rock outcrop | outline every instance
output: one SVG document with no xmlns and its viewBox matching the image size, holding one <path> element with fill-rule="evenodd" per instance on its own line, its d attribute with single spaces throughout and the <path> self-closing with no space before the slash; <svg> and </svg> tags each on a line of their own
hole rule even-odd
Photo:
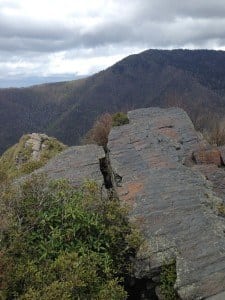
<svg viewBox="0 0 225 300">
<path fill-rule="evenodd" d="M 87 179 L 97 180 L 101 185 L 104 181 L 106 188 L 113 188 L 119 199 L 130 207 L 130 220 L 138 226 L 145 240 L 137 256 L 135 267 L 135 277 L 140 279 L 145 278 L 150 278 L 157 281 L 162 266 L 175 260 L 177 277 L 175 285 L 175 289 L 181 299 L 225 299 L 225 208 L 224 204 L 225 194 L 224 148 L 216 148 L 209 145 L 200 134 L 196 132 L 191 121 L 184 111 L 175 108 L 169 109 L 150 108 L 132 111 L 128 113 L 130 124 L 113 128 L 109 136 L 108 150 L 106 154 L 100 146 L 91 145 L 69 148 L 53 159 L 41 170 L 47 173 L 50 178 L 67 178 L 75 187 Z"/>
<path fill-rule="evenodd" d="M 109 137 L 110 162 L 114 175 L 114 185 L 119 198 L 130 206 L 130 217 L 140 228 L 147 242 L 138 255 L 136 271 L 136 277 L 140 278 L 157 276 L 161 266 L 174 258 L 176 262 L 177 279 L 175 287 L 181 299 L 204 299 L 210 296 L 217 295 L 225 291 L 225 219 L 218 216 L 218 208 L 223 206 L 223 202 L 212 190 L 212 184 L 194 166 L 195 162 L 206 163 L 207 158 L 217 170 L 218 160 L 218 151 L 209 151 L 209 146 L 202 136 L 196 132 L 190 120 L 184 111 L 177 109 L 165 109 L 152 108 L 137 110 L 129 113 L 130 124 L 112 130 Z M 204 149 L 208 149 L 204 155 Z M 120 178 L 119 183 L 116 178 Z"/>
<path fill-rule="evenodd" d="M 28 174 L 36 169 L 40 168 L 43 165 L 51 158 L 59 153 L 67 147 L 55 138 L 47 136 L 46 134 L 38 133 L 33 133 L 24 135 L 20 138 L 19 142 L 7 150 L 0 158 L 0 171 L 3 171 L 7 177 L 12 179 L 22 176 L 20 175 Z"/>
<path fill-rule="evenodd" d="M 64 151 L 50 161 L 47 165 L 37 171 L 39 172 L 43 172 L 47 174 L 50 179 L 58 179 L 63 178 L 68 180 L 74 186 L 78 186 L 82 184 L 86 180 L 94 180 L 101 185 L 105 182 L 100 169 L 100 161 L 105 158 L 105 153 L 102 147 L 95 145 L 86 145 L 84 146 L 79 146 L 71 147 Z"/>
<path fill-rule="evenodd" d="M 46 141 L 49 141 L 50 138 L 45 134 L 35 133 L 33 133 L 28 135 L 28 138 L 25 144 L 25 148 L 31 148 L 31 159 L 34 160 L 40 160 L 41 154 L 44 149 L 46 149 L 47 145 L 46 146 Z"/>
</svg>

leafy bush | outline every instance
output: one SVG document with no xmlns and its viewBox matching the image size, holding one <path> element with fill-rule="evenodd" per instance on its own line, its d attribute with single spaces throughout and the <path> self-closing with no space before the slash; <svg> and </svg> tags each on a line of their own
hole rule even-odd
<svg viewBox="0 0 225 300">
<path fill-rule="evenodd" d="M 129 123 L 129 120 L 126 114 L 122 112 L 118 112 L 118 113 L 113 114 L 112 119 L 112 126 L 119 126 L 124 125 Z"/>
<path fill-rule="evenodd" d="M 174 300 L 178 299 L 178 297 L 174 288 L 174 286 L 176 279 L 176 264 L 174 260 L 172 261 L 164 264 L 160 275 L 160 289 L 162 294 L 165 298 L 167 300 Z"/>
<path fill-rule="evenodd" d="M 101 199 L 98 186 L 93 182 L 87 182 L 79 189 L 72 188 L 68 182 L 62 180 L 45 185 L 45 177 L 35 176 L 23 183 L 20 188 L 5 188 L 2 192 L 2 200 L 0 210 L 0 218 L 5 226 L 0 226 L 0 238 L 2 242 L 0 251 L 1 263 L 0 279 L 3 299 L 22 299 L 26 300 L 45 299 L 96 299 L 100 300 L 107 299 L 126 299 L 127 295 L 122 286 L 123 276 L 129 273 L 130 267 L 130 259 L 134 254 L 138 244 L 136 234 L 132 239 L 133 232 L 128 223 L 126 209 L 120 206 L 118 200 Z"/>
</svg>

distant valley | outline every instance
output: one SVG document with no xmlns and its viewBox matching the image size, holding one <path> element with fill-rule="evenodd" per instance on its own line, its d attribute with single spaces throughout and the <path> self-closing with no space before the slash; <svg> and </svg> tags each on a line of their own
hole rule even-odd
<svg viewBox="0 0 225 300">
<path fill-rule="evenodd" d="M 223 118 L 225 111 L 225 52 L 221 51 L 201 50 L 149 50 L 136 55 L 131 55 L 107 69 L 85 79 L 58 83 L 47 84 L 25 88 L 18 88 L 0 89 L 0 154 L 16 142 L 24 133 L 39 132 L 44 132 L 59 139 L 68 146 L 78 144 L 98 116 L 105 112 L 125 111 L 141 107 L 160 106 L 158 107 L 180 106 L 188 112 L 194 122 L 201 127 L 201 121 L 205 124 L 215 118 Z"/>
</svg>

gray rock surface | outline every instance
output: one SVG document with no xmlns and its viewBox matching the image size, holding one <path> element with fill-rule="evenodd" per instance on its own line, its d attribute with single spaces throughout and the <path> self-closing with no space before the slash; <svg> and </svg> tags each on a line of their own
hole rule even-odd
<svg viewBox="0 0 225 300">
<path fill-rule="evenodd" d="M 218 168 L 215 164 L 211 164 L 207 165 L 203 164 L 205 165 L 195 165 L 192 167 L 194 171 L 195 170 L 201 172 L 210 182 L 211 180 L 213 190 L 218 196 L 222 198 L 224 203 L 225 203 L 225 171 L 224 167 L 220 168 Z"/>
<path fill-rule="evenodd" d="M 181 299 L 217 299 L 225 290 L 225 219 L 218 215 L 218 207 L 223 204 L 222 200 L 212 191 L 213 185 L 199 170 L 195 169 L 192 157 L 193 152 L 209 147 L 201 135 L 196 132 L 189 118 L 183 110 L 174 108 L 170 109 L 148 108 L 133 111 L 129 113 L 130 124 L 114 128 L 110 133 L 108 146 L 112 171 L 114 175 L 114 185 L 119 198 L 130 206 L 130 219 L 139 226 L 146 240 L 139 251 L 136 270 L 136 276 L 140 278 L 145 277 L 152 277 L 157 275 L 161 266 L 169 262 L 174 258 L 176 262 L 177 279 L 175 287 Z"/>
<path fill-rule="evenodd" d="M 42 168 L 37 171 L 40 172 L 45 172 L 50 179 L 59 179 L 61 178 L 68 179 L 73 186 L 78 186 L 82 184 L 86 180 L 94 180 L 101 185 L 103 182 L 103 177 L 101 171 L 99 167 L 99 160 L 105 157 L 105 153 L 102 147 L 95 145 L 87 145 L 83 146 L 79 146 L 71 147 L 65 150 L 61 153 L 52 159 Z"/>
<path fill-rule="evenodd" d="M 225 292 L 223 292 L 219 294 L 208 298 L 208 300 L 224 300 L 225 298 Z"/>
<path fill-rule="evenodd" d="M 225 148 L 219 148 L 211 147 L 200 134 L 196 132 L 191 121 L 183 110 L 174 108 L 170 109 L 149 108 L 136 110 L 128 113 L 130 124 L 113 128 L 110 134 L 108 143 L 109 155 L 106 160 L 103 148 L 96 145 L 91 145 L 71 147 L 52 159 L 42 168 L 36 172 L 45 172 L 50 179 L 67 178 L 74 186 L 78 186 L 88 179 L 95 180 L 101 185 L 104 181 L 100 166 L 100 161 L 109 161 L 111 165 L 102 171 L 107 173 L 109 167 L 111 171 L 113 186 L 120 200 L 127 204 L 130 208 L 130 220 L 138 225 L 145 239 L 138 254 L 135 267 L 135 277 L 140 278 L 158 278 L 161 266 L 170 263 L 173 258 L 176 262 L 177 279 L 175 287 L 181 299 L 225 299 L 225 193 L 225 170 L 224 166 L 225 156 Z M 40 144 L 35 142 L 32 150 L 40 149 Z"/>
</svg>

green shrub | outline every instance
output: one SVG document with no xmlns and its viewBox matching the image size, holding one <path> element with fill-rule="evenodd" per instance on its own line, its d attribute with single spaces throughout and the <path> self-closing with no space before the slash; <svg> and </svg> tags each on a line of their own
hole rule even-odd
<svg viewBox="0 0 225 300">
<path fill-rule="evenodd" d="M 176 264 L 174 259 L 173 261 L 172 261 L 168 263 L 164 263 L 164 264 L 161 271 L 160 278 L 160 290 L 162 294 L 165 298 L 165 300 L 174 300 L 178 299 L 174 286 L 176 279 Z"/>
<path fill-rule="evenodd" d="M 119 126 L 124 125 L 129 123 L 129 120 L 126 114 L 122 112 L 119 112 L 112 115 L 112 126 Z"/>
<path fill-rule="evenodd" d="M 31 173 L 35 170 L 43 166 L 45 163 L 41 161 L 30 161 L 28 162 L 27 162 L 21 165 L 19 172 L 19 175 L 27 174 Z"/>
<path fill-rule="evenodd" d="M 0 184 L 6 181 L 8 178 L 6 171 L 0 170 Z"/>
<path fill-rule="evenodd" d="M 218 204 L 216 206 L 217 211 L 219 215 L 225 217 L 225 205 L 222 203 Z"/>
<path fill-rule="evenodd" d="M 62 180 L 45 185 L 45 177 L 35 176 L 23 183 L 20 188 L 6 189 L 2 193 L 2 200 L 0 209 L 0 217 L 7 220 L 6 225 L 1 228 L 1 268 L 0 279 L 5 299 L 22 299 L 27 300 L 44 299 L 99 299 L 126 299 L 127 295 L 122 286 L 123 278 L 130 270 L 130 260 L 138 246 L 136 235 L 132 238 L 133 231 L 128 223 L 126 209 L 120 206 L 118 200 L 101 199 L 99 187 L 93 182 L 86 182 L 80 189 L 75 189 L 67 182 Z"/>
</svg>

